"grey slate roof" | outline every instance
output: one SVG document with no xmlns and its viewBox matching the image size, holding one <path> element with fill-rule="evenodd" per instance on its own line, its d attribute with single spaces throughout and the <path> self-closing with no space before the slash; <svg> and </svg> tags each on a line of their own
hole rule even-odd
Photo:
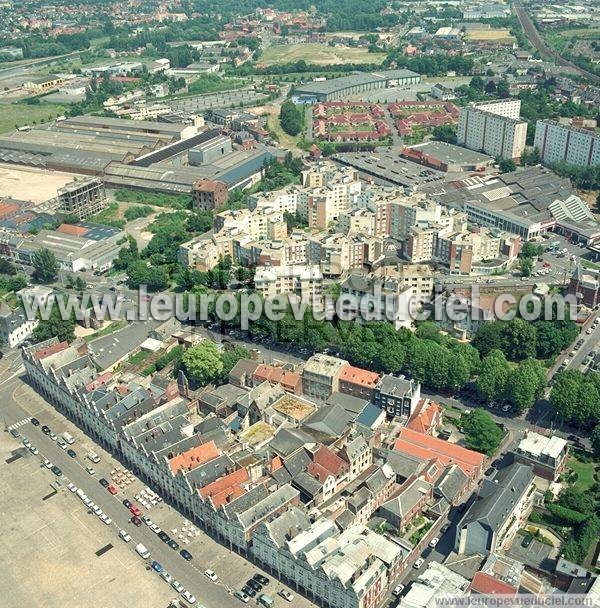
<svg viewBox="0 0 600 608">
<path fill-rule="evenodd" d="M 339 405 L 326 405 L 321 407 L 308 418 L 304 422 L 303 426 L 310 428 L 319 432 L 334 436 L 340 436 L 354 417 L 354 415 L 349 414 L 344 408 Z"/>
<path fill-rule="evenodd" d="M 480 521 L 494 531 L 498 531 L 503 525 L 512 512 L 517 503 L 533 481 L 534 474 L 531 466 L 514 463 L 500 470 L 493 481 L 485 479 L 476 500 L 472 504 L 460 523 L 461 528 L 473 522 Z"/>
</svg>

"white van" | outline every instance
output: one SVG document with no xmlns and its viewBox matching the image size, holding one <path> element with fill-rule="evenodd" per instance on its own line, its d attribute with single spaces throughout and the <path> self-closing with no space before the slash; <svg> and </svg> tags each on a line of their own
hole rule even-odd
<svg viewBox="0 0 600 608">
<path fill-rule="evenodd" d="M 87 458 L 94 463 L 96 463 L 100 462 L 100 458 L 94 451 L 90 450 L 87 454 Z"/>
<path fill-rule="evenodd" d="M 145 559 L 149 558 L 151 554 L 147 548 L 142 544 L 141 543 L 135 546 L 135 548 L 137 553 L 144 559 Z"/>
<path fill-rule="evenodd" d="M 71 434 L 67 432 L 64 432 L 62 436 L 64 440 L 67 444 L 72 445 L 75 441 L 75 440 Z"/>
</svg>

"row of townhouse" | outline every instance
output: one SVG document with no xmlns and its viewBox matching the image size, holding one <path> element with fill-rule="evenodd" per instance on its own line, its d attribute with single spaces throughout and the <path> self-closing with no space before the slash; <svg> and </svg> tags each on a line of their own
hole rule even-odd
<svg viewBox="0 0 600 608">
<path fill-rule="evenodd" d="M 439 523 L 451 507 L 458 505 L 482 475 L 485 457 L 431 435 L 439 425 L 440 407 L 420 397 L 420 386 L 410 381 L 355 368 L 343 360 L 321 354 L 312 358 L 286 391 L 268 369 L 238 365 L 238 383 L 189 394 L 179 383 L 156 376 L 145 381 L 132 374 L 98 374 L 84 343 L 67 344 L 54 339 L 22 349 L 25 366 L 33 385 L 60 409 L 189 517 L 229 548 L 252 558 L 316 602 L 336 608 L 373 608 L 379 605 L 413 553 L 410 545 L 372 532 L 365 526 L 375 513 L 395 528 L 403 529 L 422 511 Z M 500 500 L 504 516 L 492 522 L 497 530 L 488 547 L 507 547 L 531 505 L 531 467 L 519 464 L 514 476 L 507 471 L 502 496 L 496 497 L 498 484 L 482 486 L 481 501 L 466 513 L 457 536 L 458 552 L 470 554 Z M 357 411 L 326 399 L 337 393 L 358 401 L 372 402 L 391 414 L 404 416 L 408 421 L 390 450 L 378 447 L 379 434 L 357 423 Z M 198 415 L 202 402 L 214 404 L 211 395 L 228 401 L 218 414 Z M 269 431 L 265 441 L 253 443 L 249 437 L 256 430 Z M 304 394 L 316 397 L 321 405 L 294 394 L 300 380 Z M 523 445 L 522 453 L 535 454 L 534 448 Z"/>
</svg>

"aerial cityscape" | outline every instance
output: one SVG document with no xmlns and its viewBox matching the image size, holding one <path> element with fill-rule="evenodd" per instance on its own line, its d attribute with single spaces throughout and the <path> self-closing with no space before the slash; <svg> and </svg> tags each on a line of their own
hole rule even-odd
<svg viewBox="0 0 600 608">
<path fill-rule="evenodd" d="M 233 608 L 246 604 L 263 608 L 438 608 L 444 606 L 600 606 L 600 0 L 547 4 L 534 0 L 124 0 L 77 1 L 0 0 L 0 324 L 2 608 Z"/>
</svg>

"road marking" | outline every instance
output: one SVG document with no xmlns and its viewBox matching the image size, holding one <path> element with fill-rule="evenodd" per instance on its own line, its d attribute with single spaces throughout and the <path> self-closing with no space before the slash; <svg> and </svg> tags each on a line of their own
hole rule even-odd
<svg viewBox="0 0 600 608">
<path fill-rule="evenodd" d="M 21 427 L 30 422 L 32 417 L 31 416 L 26 418 L 25 418 L 15 423 L 8 427 L 8 431 L 15 430 Z"/>
</svg>

